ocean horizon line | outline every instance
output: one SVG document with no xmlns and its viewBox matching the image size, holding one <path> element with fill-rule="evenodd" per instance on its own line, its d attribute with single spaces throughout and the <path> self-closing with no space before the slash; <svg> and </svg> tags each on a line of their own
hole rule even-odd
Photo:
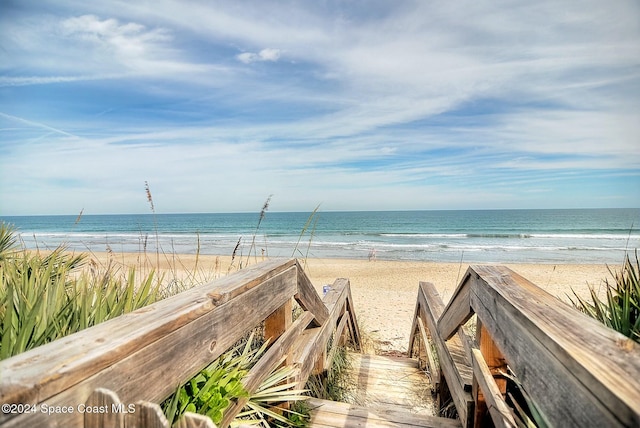
<svg viewBox="0 0 640 428">
<path fill-rule="evenodd" d="M 17 228 L 23 244 L 31 248 L 52 248 L 62 244 L 74 249 L 100 251 L 109 248 L 127 252 L 141 250 L 169 249 L 179 254 L 228 254 L 237 246 L 245 254 L 256 247 L 272 256 L 289 256 L 301 247 L 314 258 L 366 258 L 374 251 L 380 259 L 410 260 L 458 261 L 462 256 L 473 262 L 517 262 L 584 263 L 618 262 L 627 250 L 640 247 L 640 233 L 636 227 L 640 222 L 640 209 L 620 208 L 590 209 L 447 210 L 362 211 L 266 212 L 262 218 L 258 212 L 236 213 L 169 213 L 32 216 L 0 217 Z"/>
<path fill-rule="evenodd" d="M 414 209 L 372 209 L 350 210 L 326 210 L 318 209 L 317 213 L 385 213 L 404 212 L 408 213 L 415 212 L 485 212 L 508 211 L 565 211 L 598 210 L 602 211 L 607 210 L 640 210 L 640 206 L 636 207 L 615 207 L 547 208 L 436 208 Z M 224 214 L 232 215 L 239 214 L 250 214 L 261 213 L 260 209 L 255 210 L 239 211 L 183 212 L 139 212 L 117 213 L 85 213 L 81 211 L 75 213 L 61 214 L 0 214 L 0 221 L 4 218 L 19 217 L 71 217 L 100 216 L 128 216 L 147 215 L 151 216 L 170 215 L 201 215 Z M 314 209 L 310 210 L 269 210 L 265 213 L 270 214 L 309 214 L 314 212 Z"/>
</svg>

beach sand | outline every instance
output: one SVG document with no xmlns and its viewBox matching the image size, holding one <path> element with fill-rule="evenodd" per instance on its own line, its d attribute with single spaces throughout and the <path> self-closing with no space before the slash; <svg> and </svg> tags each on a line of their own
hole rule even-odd
<svg viewBox="0 0 640 428">
<path fill-rule="evenodd" d="M 453 263 L 342 259 L 307 259 L 305 269 L 317 291 L 321 294 L 323 286 L 332 284 L 337 278 L 349 278 L 357 319 L 363 333 L 376 343 L 378 352 L 406 351 L 415 307 L 419 281 L 427 281 L 435 285 L 446 305 L 468 267 L 468 263 Z M 602 290 L 603 280 L 611 277 L 606 265 L 544 264 L 506 264 L 511 269 L 556 297 L 566 302 L 574 289 L 582 297 L 588 296 L 589 286 Z M 164 256 L 148 255 L 148 259 L 137 253 L 114 254 L 98 253 L 91 256 L 100 264 L 105 264 L 110 260 L 119 265 L 148 266 L 159 264 L 165 278 L 191 279 L 196 265 L 196 257 L 192 255 L 176 255 Z M 227 273 L 230 261 L 228 256 L 200 255 L 198 261 L 196 279 L 201 282 L 207 282 Z M 249 263 L 253 264 L 262 260 L 258 255 L 258 259 L 250 258 Z M 237 259 L 231 272 L 237 270 Z M 248 262 L 245 256 L 243 264 Z"/>
</svg>

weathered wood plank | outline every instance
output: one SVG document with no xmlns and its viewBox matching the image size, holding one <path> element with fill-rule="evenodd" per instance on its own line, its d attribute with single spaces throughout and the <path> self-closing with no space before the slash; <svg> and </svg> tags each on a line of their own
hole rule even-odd
<svg viewBox="0 0 640 428">
<path fill-rule="evenodd" d="M 462 377 L 458 366 L 462 366 L 459 361 L 457 366 L 452 356 L 450 349 L 455 347 L 454 343 L 445 342 L 438 333 L 437 322 L 444 310 L 444 306 L 440 297 L 433 284 L 426 282 L 420 282 L 419 287 L 420 291 L 418 297 L 420 304 L 421 312 L 420 317 L 424 320 L 428 330 L 435 333 L 431 335 L 437 350 L 439 364 L 445 378 L 463 426 L 471 427 L 472 421 L 473 400 L 469 392 L 470 388 L 465 388 L 466 382 Z M 459 343 L 459 354 L 463 355 L 462 346 Z M 458 338 L 455 335 L 450 342 L 454 342 Z"/>
<path fill-rule="evenodd" d="M 436 360 L 433 349 L 431 347 L 431 341 L 428 337 L 428 332 L 421 317 L 418 317 L 417 320 L 419 331 L 423 341 L 428 363 L 430 368 L 429 373 L 433 384 L 436 389 L 440 382 L 440 373 L 439 366 Z"/>
<path fill-rule="evenodd" d="M 507 373 L 508 369 L 506 361 L 504 357 L 491 338 L 490 334 L 480 320 L 478 320 L 476 334 L 480 352 L 483 357 L 482 364 L 487 366 L 494 379 L 491 383 L 498 390 L 503 398 L 506 394 L 506 389 L 507 383 L 505 378 L 499 375 L 502 373 Z M 474 376 L 473 389 L 472 393 L 475 400 L 475 427 L 479 428 L 485 424 L 485 419 L 490 415 L 495 416 L 489 412 L 490 408 L 487 406 L 492 403 L 488 403 L 483 392 L 479 387 L 478 382 L 478 373 L 475 371 Z"/>
<path fill-rule="evenodd" d="M 358 356 L 352 360 L 352 365 L 356 367 L 361 364 L 365 364 L 369 367 L 374 367 L 383 370 L 390 368 L 398 370 L 402 369 L 407 372 L 411 373 L 419 371 L 418 362 L 414 359 L 403 357 L 387 356 L 381 355 L 355 354 L 351 353 L 351 355 Z"/>
<path fill-rule="evenodd" d="M 250 392 L 254 392 L 262 381 L 277 367 L 282 360 L 290 351 L 296 340 L 312 321 L 315 316 L 306 310 L 292 325 L 269 349 L 260 359 L 245 377 L 242 382 L 246 390 Z"/>
<path fill-rule="evenodd" d="M 484 359 L 482 352 L 477 349 L 473 349 L 473 363 L 475 378 L 482 393 L 488 410 L 492 418 L 495 428 L 509 428 L 517 426 L 509 407 L 506 403 L 503 397 L 503 393 L 494 380 L 493 374 Z"/>
<path fill-rule="evenodd" d="M 335 280 L 330 289 L 323 298 L 323 304 L 326 306 L 329 313 L 334 309 L 334 306 L 342 307 L 348 296 L 349 292 L 349 280 L 345 278 L 339 278 Z M 342 313 L 334 313 L 335 319 Z"/>
<path fill-rule="evenodd" d="M 209 417 L 194 413 L 188 412 L 174 424 L 174 428 L 217 428 L 216 424 L 212 421 Z"/>
<path fill-rule="evenodd" d="M 468 269 L 458 287 L 440 316 L 437 323 L 439 335 L 445 340 L 449 340 L 458 330 L 460 326 L 466 322 L 473 314 L 470 304 L 470 296 L 471 284 L 469 279 L 474 273 Z"/>
<path fill-rule="evenodd" d="M 622 336 L 580 313 L 506 268 L 491 266 L 475 266 L 471 268 L 479 275 L 470 297 L 472 306 L 526 389 L 552 424 L 564 426 L 640 426 L 640 349 L 637 344 L 626 342 Z"/>
<path fill-rule="evenodd" d="M 293 347 L 293 362 L 300 368 L 300 372 L 296 380 L 302 383 L 306 382 L 314 367 L 318 356 L 324 352 L 328 341 L 336 326 L 337 321 L 344 306 L 348 294 L 349 280 L 342 278 L 335 281 L 330 291 L 324 296 L 323 301 L 328 310 L 329 316 L 326 322 L 320 327 L 305 330 L 300 336 Z"/>
<path fill-rule="evenodd" d="M 353 341 L 354 341 L 354 345 L 357 350 L 361 350 L 361 337 L 355 311 L 351 289 L 352 288 L 348 287 L 347 292 L 346 309 L 349 314 L 349 327 Z"/>
<path fill-rule="evenodd" d="M 432 410 L 432 398 L 427 379 L 423 371 L 419 369 L 417 361 L 406 357 L 392 357 L 349 353 L 350 367 L 348 374 L 350 382 L 355 386 L 355 393 L 359 402 L 365 405 L 372 406 L 380 404 L 391 404 L 399 408 L 401 407 L 414 412 Z"/>
<path fill-rule="evenodd" d="M 211 285 L 216 284 L 212 291 L 208 293 L 208 297 L 211 298 L 215 305 L 219 306 L 244 293 L 283 272 L 289 270 L 297 264 L 295 260 L 289 260 L 275 259 L 270 261 L 266 261 L 253 266 L 248 267 L 234 273 L 234 274 L 210 284 Z"/>
<path fill-rule="evenodd" d="M 403 409 L 391 406 L 378 405 L 373 409 L 349 404 L 311 398 L 307 401 L 312 409 L 309 427 L 396 427 L 419 428 L 452 428 L 461 426 L 460 421 L 421 414 L 413 414 Z"/>
<path fill-rule="evenodd" d="M 102 388 L 98 388 L 88 398 L 83 408 L 76 408 L 75 411 L 83 411 L 84 415 L 84 428 L 125 428 L 125 413 L 121 407 L 121 403 L 116 393 L 110 390 Z"/>
<path fill-rule="evenodd" d="M 288 299 L 282 306 L 277 309 L 264 320 L 264 335 L 266 340 L 272 343 L 276 341 L 291 325 L 293 316 L 292 309 L 292 300 Z"/>
<path fill-rule="evenodd" d="M 250 267 L 209 284 L 193 288 L 170 298 L 101 324 L 97 326 L 66 337 L 0 362 L 0 401 L 4 403 L 38 403 L 114 364 L 124 353 L 132 354 L 169 333 L 189 323 L 215 307 L 211 294 L 222 300 L 235 293 L 237 288 L 251 288 L 289 269 L 294 263 L 278 260 Z M 40 376 L 44 373 L 52 375 Z M 0 415 L 1 422 L 4 416 Z"/>
<path fill-rule="evenodd" d="M 327 358 L 323 365 L 326 369 L 330 369 L 333 363 L 333 360 L 338 349 L 338 343 L 340 338 L 344 335 L 347 325 L 349 318 L 349 312 L 345 312 L 340 319 L 338 325 L 334 334 L 335 341 L 334 345 L 327 354 Z"/>
<path fill-rule="evenodd" d="M 298 261 L 296 259 L 297 274 L 298 272 L 297 283 L 297 291 L 294 297 L 300 306 L 314 315 L 314 326 L 320 327 L 328 318 L 328 310 L 316 291 L 311 282 Z"/>
<path fill-rule="evenodd" d="M 417 329 L 418 329 L 417 321 L 420 316 L 420 287 L 418 290 L 418 295 L 416 299 L 416 303 L 414 311 L 414 315 L 413 320 L 411 325 L 411 329 L 409 337 L 409 344 L 407 349 L 408 357 L 412 357 L 412 353 L 415 347 L 415 341 L 418 340 L 418 333 Z"/>
<path fill-rule="evenodd" d="M 127 414 L 125 418 L 127 428 L 169 428 L 170 425 L 158 404 L 144 401 L 138 401 L 135 405 L 135 411 Z M 173 426 L 178 426 L 177 423 Z"/>
<path fill-rule="evenodd" d="M 98 346 L 99 350 L 88 349 L 84 343 L 53 342 L 38 349 L 35 367 L 24 366 L 30 361 L 24 355 L 17 362 L 9 361 L 3 369 L 1 394 L 4 403 L 26 394 L 34 398 L 47 397 L 44 401 L 52 405 L 73 405 L 84 402 L 93 390 L 100 387 L 116 390 L 122 402 L 127 403 L 143 400 L 158 402 L 220 355 L 248 331 L 291 298 L 296 293 L 296 267 L 291 263 L 282 264 L 266 263 L 267 272 L 262 269 L 253 269 L 253 275 L 258 275 L 259 282 L 244 273 L 237 279 L 254 284 L 250 287 L 243 283 L 235 285 L 244 292 L 238 294 L 234 291 L 232 275 L 225 278 L 226 292 L 236 296 L 231 299 L 220 298 L 227 303 L 215 307 L 207 296 L 213 287 L 202 287 L 198 293 L 186 291 L 189 299 L 180 294 L 176 300 L 151 308 L 144 308 L 133 317 L 120 317 L 113 323 L 108 322 L 69 337 L 80 338 Z M 81 424 L 81 416 L 76 413 L 52 418 L 42 414 L 21 415 L 1 422 L 7 427 L 39 426 L 77 426 Z M 43 363 L 42 353 L 56 355 L 52 363 Z M 45 391 L 39 395 L 31 390 L 39 388 Z M 18 373 L 5 370 L 7 366 L 16 369 Z M 140 340 L 146 345 L 141 348 L 136 339 Z M 49 368 L 49 372 L 41 371 L 43 366 Z M 109 330 L 110 325 L 118 328 L 114 331 Z M 97 371 L 91 364 L 97 365 L 101 370 Z M 92 337 L 95 331 L 99 334 L 97 338 Z M 109 367 L 103 367 L 106 361 L 110 363 Z M 58 357 L 55 351 L 60 351 L 62 356 Z M 257 307 L 253 302 L 263 302 Z"/>
</svg>

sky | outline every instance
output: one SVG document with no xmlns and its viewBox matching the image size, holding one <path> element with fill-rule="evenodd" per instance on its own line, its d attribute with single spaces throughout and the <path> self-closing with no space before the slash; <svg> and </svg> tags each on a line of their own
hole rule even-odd
<svg viewBox="0 0 640 428">
<path fill-rule="evenodd" d="M 77 0 L 0 0 L 0 215 L 149 213 L 144 185 L 148 182 L 156 213 L 259 211 L 269 194 L 274 211 L 350 210 L 563 208 L 640 207 L 640 4 L 637 0 L 469 1 L 279 1 Z"/>
</svg>

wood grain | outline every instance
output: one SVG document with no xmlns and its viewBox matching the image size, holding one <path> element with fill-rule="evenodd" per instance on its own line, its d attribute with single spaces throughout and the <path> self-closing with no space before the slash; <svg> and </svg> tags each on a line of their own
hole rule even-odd
<svg viewBox="0 0 640 428">
<path fill-rule="evenodd" d="M 437 321 L 444 311 L 444 305 L 434 285 L 427 282 L 420 282 L 418 295 L 419 309 L 419 315 L 423 320 L 432 337 L 437 351 L 439 366 L 446 380 L 463 426 L 472 427 L 474 401 L 470 394 L 472 369 L 465 360 L 465 354 L 462 344 L 457 336 L 453 336 L 451 340 L 447 342 L 439 335 Z"/>
<path fill-rule="evenodd" d="M 473 349 L 473 366 L 476 380 L 486 403 L 486 407 L 490 414 L 495 428 L 511 428 L 517 426 L 510 409 L 503 397 L 504 391 L 501 390 L 495 382 L 492 371 L 485 361 L 483 355 L 479 349 Z"/>
<path fill-rule="evenodd" d="M 76 405 L 84 402 L 96 388 L 102 387 L 117 391 L 123 403 L 131 403 L 141 400 L 160 402 L 180 384 L 189 379 L 226 350 L 241 337 L 281 306 L 295 294 L 297 287 L 297 272 L 293 262 L 280 262 L 267 263 L 225 278 L 221 287 L 211 285 L 188 291 L 151 308 L 144 308 L 130 317 L 124 316 L 71 336 L 79 342 L 57 341 L 4 362 L 0 393 L 4 403 L 24 396 L 31 397 L 36 402 L 54 405 Z M 3 426 L 80 426 L 82 418 L 78 413 L 53 417 L 37 413 L 2 419 Z M 220 297 L 218 301 L 225 304 L 213 304 L 208 295 L 213 290 Z M 96 348 L 88 348 L 84 341 L 95 344 Z M 235 296 L 227 300 L 226 295 Z"/>
<path fill-rule="evenodd" d="M 525 388 L 552 424 L 559 426 L 640 426 L 640 348 L 637 344 L 619 345 L 626 342 L 624 337 L 570 307 L 507 268 L 495 266 L 471 266 L 478 275 L 471 294 L 471 305 Z"/>
<path fill-rule="evenodd" d="M 327 308 L 319 296 L 305 272 L 296 259 L 296 266 L 298 271 L 297 284 L 298 286 L 297 291 L 294 297 L 300 306 L 314 315 L 314 326 L 319 327 L 328 319 L 328 312 Z"/>
</svg>

